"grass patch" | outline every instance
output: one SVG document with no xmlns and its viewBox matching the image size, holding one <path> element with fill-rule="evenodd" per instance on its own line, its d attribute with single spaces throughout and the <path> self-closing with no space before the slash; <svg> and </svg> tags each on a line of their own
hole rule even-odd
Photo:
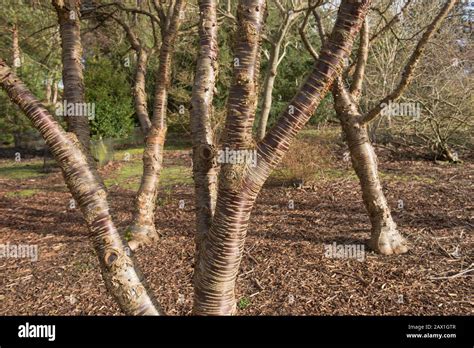
<svg viewBox="0 0 474 348">
<path fill-rule="evenodd" d="M 240 310 L 244 310 L 246 308 L 251 304 L 251 300 L 250 299 L 246 297 L 242 297 L 238 302 L 237 306 Z"/>
<path fill-rule="evenodd" d="M 141 158 L 143 153 L 143 145 L 142 147 L 123 149 L 115 151 L 114 156 L 114 160 L 117 161 L 129 160 L 133 158 Z"/>
<path fill-rule="evenodd" d="M 36 189 L 25 189 L 23 190 L 17 190 L 9 192 L 5 194 L 5 197 L 16 198 L 22 197 L 24 198 L 33 196 L 40 191 Z"/>
<path fill-rule="evenodd" d="M 122 166 L 116 171 L 109 175 L 104 181 L 107 188 L 114 185 L 118 185 L 123 188 L 132 189 L 137 186 L 143 171 L 142 163 L 138 161 L 131 161 Z"/>
<path fill-rule="evenodd" d="M 20 162 L 18 163 L 0 164 L 0 177 L 7 179 L 15 179 L 19 180 L 22 179 L 26 179 L 44 176 L 46 174 L 42 172 L 43 166 L 43 162 L 32 162 L 25 164 Z"/>
<path fill-rule="evenodd" d="M 437 181 L 432 178 L 423 176 L 406 174 L 385 173 L 381 171 L 379 171 L 379 175 L 381 180 L 390 181 L 394 181 L 406 183 L 413 182 L 415 181 L 430 184 L 436 183 L 434 182 Z"/>
<path fill-rule="evenodd" d="M 297 138 L 303 140 L 308 140 L 314 142 L 314 141 L 323 143 L 332 142 L 337 142 L 341 140 L 341 131 L 340 127 L 325 127 L 320 129 L 312 128 L 307 128 L 302 130 L 298 133 Z"/>
<path fill-rule="evenodd" d="M 141 161 L 131 161 L 121 167 L 115 172 L 105 179 L 105 184 L 108 188 L 113 185 L 118 185 L 125 189 L 138 190 L 143 170 L 143 166 Z M 170 187 L 176 185 L 184 185 L 192 183 L 191 168 L 182 166 L 163 167 L 160 177 L 160 187 Z"/>
<path fill-rule="evenodd" d="M 191 184 L 193 183 L 192 176 L 192 171 L 190 167 L 180 166 L 171 166 L 173 167 L 164 168 L 161 174 L 160 179 L 161 185 L 166 187 L 169 186 L 180 185 Z"/>
</svg>

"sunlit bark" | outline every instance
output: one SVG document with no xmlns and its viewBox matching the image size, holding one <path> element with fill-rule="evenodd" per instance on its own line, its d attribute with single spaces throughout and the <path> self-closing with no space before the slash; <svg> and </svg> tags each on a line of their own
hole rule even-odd
<svg viewBox="0 0 474 348">
<path fill-rule="evenodd" d="M 146 136 L 145 147 L 143 155 L 143 173 L 139 189 L 137 194 L 132 224 L 128 230 L 131 235 L 131 239 L 129 245 L 133 250 L 144 244 L 148 244 L 158 239 L 158 234 L 155 225 L 155 213 L 158 190 L 159 176 L 162 168 L 164 144 L 167 130 L 166 121 L 168 90 L 170 84 L 172 56 L 178 32 L 181 19 L 181 13 L 185 4 L 185 0 L 177 0 L 169 11 L 166 23 L 162 23 L 162 41 L 159 58 L 159 66 L 156 77 L 153 113 L 151 122 L 151 126 Z"/>
<path fill-rule="evenodd" d="M 322 49 L 320 57 L 312 71 L 276 124 L 256 147 L 258 158 L 256 168 L 246 165 L 224 164 L 219 175 L 219 184 L 216 208 L 211 228 L 207 236 L 201 244 L 199 261 L 195 268 L 195 286 L 194 313 L 202 315 L 232 315 L 235 311 L 235 283 L 241 261 L 250 215 L 258 193 L 271 172 L 281 160 L 298 132 L 310 118 L 329 89 L 336 76 L 341 72 L 343 59 L 349 54 L 355 36 L 359 30 L 368 8 L 370 1 L 357 1 L 346 0 L 341 3 L 333 32 Z M 251 145 L 251 127 L 255 110 L 255 75 L 258 71 L 257 62 L 252 55 L 259 51 L 260 37 L 262 30 L 265 7 L 265 1 L 240 0 L 238 11 L 238 36 L 235 52 L 236 56 L 242 55 L 239 61 L 244 64 L 234 69 L 234 79 L 229 98 L 229 112 L 226 124 L 226 132 L 225 145 L 237 150 L 245 149 Z"/>
<path fill-rule="evenodd" d="M 217 15 L 217 5 L 216 0 L 199 0 L 200 17 L 199 30 L 200 44 L 191 102 L 192 106 L 191 115 L 191 127 L 193 142 L 193 175 L 195 184 L 196 206 L 196 250 L 198 254 L 202 238 L 206 236 L 211 225 L 215 206 L 217 190 L 217 174 L 218 168 L 216 158 L 216 147 L 214 143 L 214 136 L 211 125 L 211 119 L 213 112 L 213 101 L 216 78 L 218 73 L 218 47 L 217 34 L 218 30 Z"/>
<path fill-rule="evenodd" d="M 63 98 L 67 103 L 76 105 L 85 103 L 85 96 L 82 59 L 83 53 L 80 32 L 80 12 L 78 0 L 53 0 L 53 4 L 56 9 L 59 24 L 61 41 L 63 70 L 62 74 L 64 87 Z M 89 156 L 90 138 L 90 132 L 88 115 L 69 115 L 65 117 L 68 128 L 68 132 L 72 132 L 76 135 L 86 151 L 86 155 Z M 74 106 L 74 110 L 79 109 Z"/>
<path fill-rule="evenodd" d="M 107 201 L 107 194 L 103 184 L 94 167 L 90 166 L 81 148 L 81 144 L 74 133 L 66 133 L 45 108 L 32 94 L 24 84 L 15 76 L 4 62 L 0 60 L 0 85 L 7 93 L 13 103 L 17 104 L 30 120 L 35 128 L 40 132 L 52 154 L 60 166 L 66 183 L 72 195 L 80 207 L 85 220 L 89 229 L 91 238 L 98 257 L 104 281 L 110 293 L 114 296 L 124 313 L 131 315 L 156 315 L 161 313 L 159 307 L 146 289 L 140 274 L 135 268 L 133 258 L 127 250 L 111 218 Z"/>
<path fill-rule="evenodd" d="M 360 181 L 363 200 L 371 222 L 371 230 L 370 247 L 379 253 L 387 255 L 404 253 L 408 251 L 407 242 L 400 233 L 392 217 L 390 209 L 383 191 L 378 172 L 377 157 L 368 135 L 367 124 L 381 113 L 383 104 L 398 99 L 414 77 L 414 72 L 418 63 L 427 44 L 455 4 L 457 0 L 448 0 L 424 32 L 415 49 L 405 66 L 399 84 L 373 108 L 365 116 L 359 113 L 360 107 L 359 102 L 362 85 L 364 80 L 370 42 L 369 37 L 369 30 L 367 21 L 361 33 L 361 38 L 357 57 L 357 61 L 351 85 L 347 90 L 341 78 L 334 84 L 333 93 L 335 101 L 335 108 L 337 116 L 341 122 L 342 129 L 346 137 L 353 167 Z"/>
</svg>

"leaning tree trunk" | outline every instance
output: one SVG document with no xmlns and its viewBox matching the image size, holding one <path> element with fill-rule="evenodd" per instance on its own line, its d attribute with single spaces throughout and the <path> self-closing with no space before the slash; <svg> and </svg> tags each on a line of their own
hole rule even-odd
<svg viewBox="0 0 474 348">
<path fill-rule="evenodd" d="M 128 252 L 111 218 L 107 201 L 107 195 L 102 182 L 93 166 L 90 166 L 81 148 L 81 144 L 74 133 L 66 133 L 43 106 L 28 89 L 11 71 L 5 63 L 0 59 L 0 85 L 7 93 L 12 101 L 19 106 L 42 136 L 62 170 L 65 181 L 74 198 L 78 202 L 89 229 L 91 239 L 98 256 L 103 278 L 110 293 L 114 296 L 124 313 L 131 315 L 157 315 L 162 312 L 147 290 L 139 273 L 135 268 L 133 258 Z"/>
<path fill-rule="evenodd" d="M 441 8 L 439 12 L 426 29 L 405 66 L 400 81 L 396 87 L 363 116 L 359 112 L 359 99 L 368 55 L 369 39 L 368 23 L 366 22 L 361 33 L 357 64 L 352 83 L 348 91 L 340 77 L 334 86 L 333 91 L 335 102 L 335 109 L 347 139 L 353 166 L 360 181 L 364 203 L 368 212 L 372 227 L 370 243 L 371 248 L 382 254 L 400 254 L 408 251 L 406 240 L 401 236 L 393 220 L 378 176 L 377 159 L 369 137 L 367 128 L 370 121 L 380 115 L 384 104 L 398 99 L 414 77 L 414 72 L 430 38 L 437 32 L 447 15 L 456 4 L 457 0 L 448 0 Z"/>
<path fill-rule="evenodd" d="M 184 0 L 177 0 L 174 6 L 173 13 L 167 28 L 162 28 L 163 32 L 163 41 L 160 49 L 159 68 L 156 77 L 153 114 L 151 125 L 146 138 L 143 156 L 143 173 L 139 190 L 137 194 L 135 205 L 135 209 L 132 223 L 128 230 L 130 240 L 129 245 L 133 250 L 144 244 L 149 244 L 158 239 L 158 234 L 155 227 L 155 213 L 158 191 L 159 175 L 162 169 L 164 145 L 167 130 L 166 125 L 166 120 L 168 89 L 170 84 L 172 55 L 179 28 L 180 18 L 180 14 L 184 6 Z"/>
<path fill-rule="evenodd" d="M 338 82 L 334 84 L 334 90 L 335 108 L 337 116 L 341 122 L 342 129 L 345 135 L 351 157 L 353 167 L 359 179 L 362 192 L 363 201 L 369 215 L 372 228 L 369 246 L 374 250 L 385 255 L 406 253 L 408 250 L 405 240 L 398 231 L 395 223 L 392 218 L 390 209 L 383 191 L 378 172 L 377 157 L 368 135 L 367 125 L 360 123 L 362 117 L 359 112 L 354 100 L 344 88 L 342 84 L 342 78 Z"/>
<path fill-rule="evenodd" d="M 352 165 L 359 179 L 362 192 L 363 201 L 368 212 L 372 227 L 370 243 L 370 247 L 374 250 L 385 255 L 406 253 L 408 250 L 405 240 L 398 231 L 395 223 L 392 218 L 389 206 L 383 192 L 378 173 L 377 162 L 377 157 L 373 147 L 370 142 L 367 130 L 367 126 L 346 120 L 341 121 L 351 155 Z"/>
<path fill-rule="evenodd" d="M 202 315 L 232 315 L 235 311 L 235 284 L 243 252 L 250 215 L 258 193 L 271 172 L 278 164 L 288 149 L 292 140 L 308 121 L 327 92 L 336 76 L 341 71 L 343 59 L 346 58 L 368 9 L 370 1 L 363 0 L 356 2 L 349 0 L 342 0 L 333 32 L 323 47 L 320 57 L 312 72 L 274 126 L 257 146 L 257 167 L 223 164 L 219 177 L 218 198 L 212 225 L 207 238 L 202 242 L 200 259 L 195 268 L 195 284 L 194 313 Z M 238 40 L 236 47 L 236 56 L 238 57 L 240 45 L 247 46 L 249 51 L 254 48 L 256 37 L 261 31 L 257 17 L 264 11 L 264 1 L 252 1 L 240 0 L 239 5 L 239 34 L 243 39 Z M 229 109 L 228 122 L 226 126 L 227 140 L 232 139 L 232 144 L 247 145 L 244 141 L 248 134 L 244 132 L 243 137 L 234 135 L 236 130 L 246 131 L 248 126 L 249 112 L 254 111 L 252 102 L 247 98 L 248 92 L 257 93 L 253 88 L 244 88 L 241 92 L 243 98 L 237 101 L 238 108 L 234 110 Z M 245 65 L 233 73 L 236 75 L 233 88 L 238 91 L 240 85 L 246 87 L 252 86 L 252 73 L 245 73 L 247 66 Z M 242 62 L 251 61 L 252 56 L 248 55 Z M 238 113 L 229 120 L 231 112 Z M 228 101 L 231 103 L 232 88 Z"/>
<path fill-rule="evenodd" d="M 193 176 L 195 184 L 196 208 L 196 260 L 198 260 L 201 241 L 205 238 L 211 225 L 216 202 L 217 188 L 217 175 L 218 167 L 216 159 L 216 149 L 214 143 L 214 136 L 211 125 L 211 119 L 213 112 L 213 99 L 216 79 L 218 71 L 218 38 L 217 5 L 216 0 L 199 0 L 200 16 L 199 31 L 200 41 L 200 47 L 191 101 L 192 106 L 191 117 L 191 127 L 193 143 Z"/>
<path fill-rule="evenodd" d="M 85 94 L 83 78 L 82 53 L 82 48 L 80 32 L 80 12 L 78 0 L 53 0 L 53 5 L 55 6 L 59 22 L 62 51 L 62 59 L 63 69 L 62 73 L 64 86 L 63 99 L 68 105 L 75 105 L 74 110 L 84 110 L 84 108 L 76 107 L 85 103 Z M 74 133 L 86 150 L 86 154 L 89 158 L 90 138 L 90 130 L 88 120 L 88 115 L 68 115 L 66 120 L 68 131 Z"/>
<path fill-rule="evenodd" d="M 348 90 L 344 85 L 343 79 L 339 77 L 333 87 L 333 91 L 335 110 L 345 136 L 351 157 L 353 167 L 359 179 L 364 203 L 370 218 L 372 229 L 369 245 L 373 250 L 385 255 L 404 253 L 408 251 L 406 241 L 398 231 L 395 223 L 392 218 L 390 209 L 382 189 L 378 173 L 377 158 L 369 136 L 367 125 L 362 123 L 362 115 L 357 111 L 364 80 L 369 48 L 369 32 L 368 21 L 365 20 L 360 33 L 360 40 L 357 57 L 357 61 L 351 85 Z"/>
</svg>

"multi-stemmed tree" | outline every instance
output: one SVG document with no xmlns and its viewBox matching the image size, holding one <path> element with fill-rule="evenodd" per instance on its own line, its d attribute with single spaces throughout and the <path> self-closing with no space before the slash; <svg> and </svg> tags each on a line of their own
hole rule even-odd
<svg viewBox="0 0 474 348">
<path fill-rule="evenodd" d="M 180 25 L 184 17 L 183 12 L 186 2 L 181 0 L 165 2 L 154 0 L 153 5 L 153 12 L 143 9 L 139 6 L 135 8 L 126 6 L 119 2 L 113 2 L 95 7 L 96 17 L 101 22 L 111 18 L 122 27 L 131 46 L 137 56 L 137 60 L 134 70 L 133 92 L 135 111 L 145 138 L 145 147 L 143 155 L 143 172 L 139 189 L 136 196 L 132 223 L 127 230 L 128 244 L 133 250 L 144 244 L 148 244 L 159 239 L 155 224 L 156 203 L 159 186 L 159 176 L 162 168 L 164 145 L 167 131 L 166 122 L 168 95 L 171 77 L 174 49 L 179 32 Z M 155 89 L 153 99 L 153 109 L 151 115 L 148 109 L 146 86 L 146 74 L 150 55 L 158 51 L 159 65 L 155 75 Z M 133 27 L 136 22 L 139 14 L 147 17 L 152 22 L 154 46 L 150 48 Z M 133 20 L 134 24 L 129 24 L 120 16 L 120 12 L 134 15 Z M 118 8 L 118 13 L 104 11 L 111 7 Z M 155 34 L 155 25 L 160 28 L 160 38 Z M 143 5 L 139 1 L 136 5 Z"/>
<path fill-rule="evenodd" d="M 223 146 L 234 151 L 257 151 L 257 164 L 254 168 L 246 163 L 222 163 L 218 180 L 217 199 L 214 214 L 209 214 L 206 221 L 211 220 L 209 229 L 199 236 L 199 246 L 198 258 L 195 270 L 195 286 L 194 313 L 215 315 L 232 314 L 235 310 L 235 300 L 234 287 L 240 264 L 251 212 L 257 196 L 265 181 L 289 148 L 290 143 L 310 118 L 342 68 L 343 61 L 351 50 L 354 38 L 360 27 L 368 9 L 370 1 L 342 1 L 334 28 L 322 49 L 314 68 L 280 117 L 275 125 L 262 140 L 255 144 L 252 136 L 252 132 L 257 102 L 261 35 L 263 30 L 265 15 L 265 1 L 240 0 L 238 8 L 237 17 L 238 25 L 234 56 L 234 78 L 229 92 L 228 111 L 224 132 Z M 198 214 L 207 210 L 197 209 Z"/>
<path fill-rule="evenodd" d="M 184 0 L 171 1 L 166 10 L 162 2 L 154 1 L 155 6 L 160 18 L 161 46 L 159 52 L 159 66 L 156 74 L 153 110 L 149 129 L 147 131 L 143 156 L 143 173 L 140 186 L 137 194 L 132 224 L 129 229 L 131 233 L 130 247 L 134 249 L 141 245 L 158 239 L 158 234 L 155 227 L 155 214 L 158 191 L 159 177 L 163 162 L 164 144 L 167 130 L 166 123 L 167 104 L 172 65 L 172 56 L 185 4 Z M 145 101 L 139 100 L 140 105 Z"/>
<path fill-rule="evenodd" d="M 208 123 L 212 107 L 212 96 L 216 73 L 217 34 L 216 0 L 200 0 L 200 50 L 193 95 L 193 125 L 195 172 L 201 177 L 196 179 L 198 226 L 194 308 L 194 314 L 233 314 L 235 310 L 234 287 L 241 259 L 251 212 L 259 191 L 270 174 L 288 150 L 291 142 L 310 118 L 342 69 L 344 60 L 348 55 L 370 5 L 370 0 L 342 0 L 333 31 L 328 37 L 312 70 L 274 126 L 260 142 L 254 143 L 252 132 L 258 98 L 259 63 L 261 50 L 260 44 L 266 16 L 266 0 L 239 0 L 237 16 L 238 30 L 235 42 L 234 77 L 230 87 L 223 145 L 233 151 L 257 151 L 257 164 L 253 167 L 246 163 L 221 163 L 214 207 L 214 178 L 216 146 L 209 137 Z M 107 287 L 117 300 L 123 311 L 128 314 L 162 314 L 161 310 L 147 290 L 123 239 L 118 232 L 110 215 L 106 190 L 94 167 L 86 158 L 86 151 L 75 133 L 66 133 L 47 110 L 10 69 L 4 61 L 0 59 L 0 84 L 12 101 L 20 107 L 43 137 L 61 168 L 68 187 L 81 209 L 89 229 Z M 163 116 L 166 110 L 166 90 L 156 88 L 155 105 L 144 156 L 145 168 L 153 168 L 155 173 L 162 154 L 162 142 L 166 128 Z M 143 177 L 142 186 L 146 186 L 147 197 L 140 206 L 141 210 L 156 197 L 156 178 Z M 184 1 L 169 1 L 174 4 L 174 12 L 165 23 L 168 30 L 174 33 Z M 162 43 L 160 61 L 169 62 L 173 41 L 171 37 Z M 160 66 L 157 76 L 164 80 L 163 89 L 169 84 L 169 65 Z"/>
</svg>

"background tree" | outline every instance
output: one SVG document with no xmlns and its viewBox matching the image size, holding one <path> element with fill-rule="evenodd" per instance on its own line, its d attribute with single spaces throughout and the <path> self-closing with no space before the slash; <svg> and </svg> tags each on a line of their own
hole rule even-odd
<svg viewBox="0 0 474 348">
<path fill-rule="evenodd" d="M 143 174 L 139 190 L 136 199 L 136 206 L 132 224 L 129 228 L 131 239 L 129 243 L 132 250 L 142 245 L 158 239 L 154 220 L 158 190 L 159 176 L 162 166 L 164 144 L 167 130 L 166 119 L 168 96 L 168 90 L 170 85 L 172 62 L 172 55 L 177 37 L 182 16 L 182 12 L 185 6 L 185 1 L 177 0 L 171 2 L 166 9 L 161 2 L 154 1 L 154 6 L 160 17 L 161 43 L 159 54 L 159 67 L 156 73 L 156 79 L 153 111 L 150 128 L 147 133 L 143 158 Z"/>
<path fill-rule="evenodd" d="M 401 236 L 393 219 L 379 179 L 376 154 L 370 142 L 367 125 L 381 114 L 384 106 L 391 102 L 396 102 L 413 78 L 415 69 L 427 44 L 455 4 L 455 0 L 446 2 L 419 40 L 413 52 L 407 61 L 398 84 L 364 114 L 359 111 L 362 89 L 369 52 L 370 43 L 381 32 L 370 35 L 370 28 L 367 19 L 364 23 L 354 64 L 348 66 L 343 76 L 351 75 L 351 83 L 346 87 L 343 77 L 339 77 L 333 88 L 334 106 L 348 144 L 353 167 L 359 179 L 362 191 L 363 201 L 368 212 L 372 227 L 370 245 L 373 250 L 386 255 L 403 253 L 408 251 L 405 239 Z M 394 19 L 406 10 L 410 3 L 406 2 Z M 317 18 L 319 28 L 324 28 L 319 18 Z M 320 29 L 320 35 L 324 41 L 324 30 Z M 387 31 L 386 25 L 380 31 Z M 387 23 L 388 27 L 396 20 Z"/>
<path fill-rule="evenodd" d="M 63 99 L 69 104 L 74 106 L 73 111 L 65 117 L 69 132 L 75 133 L 88 155 L 90 148 L 90 130 L 88 116 L 77 113 L 77 106 L 85 104 L 85 96 L 83 70 L 83 54 L 80 29 L 81 29 L 80 18 L 81 13 L 79 0 L 53 0 L 53 4 L 57 12 L 61 39 L 63 71 L 62 73 L 64 89 Z"/>
</svg>

